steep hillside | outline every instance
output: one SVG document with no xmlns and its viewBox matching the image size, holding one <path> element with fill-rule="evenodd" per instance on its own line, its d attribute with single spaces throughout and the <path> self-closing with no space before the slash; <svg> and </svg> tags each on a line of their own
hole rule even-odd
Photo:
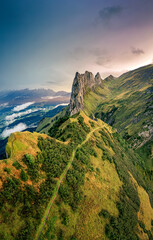
<svg viewBox="0 0 153 240">
<path fill-rule="evenodd" d="M 37 129 L 36 130 L 37 132 L 44 133 L 48 133 L 49 130 L 52 126 L 56 120 L 66 115 L 67 115 L 67 111 L 68 107 L 65 107 L 65 108 L 54 116 L 52 117 L 46 117 L 42 119 L 38 125 Z"/>
<path fill-rule="evenodd" d="M 1 161 L 1 170 L 0 217 L 1 222 L 0 229 L 0 239 L 72 239 L 130 239 L 152 239 L 153 231 L 152 227 L 153 221 L 153 188 L 148 185 L 144 180 L 145 174 L 139 174 L 139 169 L 142 169 L 143 161 L 133 151 L 127 143 L 121 138 L 117 132 L 101 120 L 93 121 L 82 112 L 71 117 L 67 116 L 59 119 L 49 130 L 49 135 L 34 133 L 16 133 L 11 135 L 8 142 L 7 149 L 9 159 Z"/>
<path fill-rule="evenodd" d="M 130 143 L 133 148 L 142 153 L 141 149 L 144 145 L 146 151 L 142 151 L 145 153 L 144 158 L 146 160 L 146 152 L 149 157 L 147 160 L 147 166 L 152 169 L 153 169 L 152 151 L 153 147 L 152 141 L 153 133 L 153 76 L 153 65 L 150 65 L 127 73 L 118 78 L 113 78 L 108 81 L 105 81 L 105 85 L 109 89 L 109 93 L 105 97 L 98 106 L 94 112 L 95 113 L 95 117 L 100 118 L 104 121 L 116 128 L 121 135 Z M 88 102 L 88 96 L 86 96 L 86 102 Z M 87 113 L 89 108 L 86 108 Z"/>
<path fill-rule="evenodd" d="M 153 169 L 153 161 L 152 157 L 153 147 L 152 141 L 153 133 L 153 71 L 153 65 L 149 65 L 126 73 L 117 78 L 110 76 L 103 81 L 102 80 L 102 84 L 97 86 L 93 89 L 87 86 L 82 90 L 84 93 L 83 101 L 81 109 L 83 109 L 86 114 L 92 118 L 99 118 L 109 124 L 116 128 L 117 130 L 131 145 L 140 154 L 144 153 L 144 157 L 146 164 L 149 169 Z M 76 91 L 71 95 L 75 95 L 76 101 L 81 94 Z M 80 82 L 79 78 L 77 82 Z M 75 77 L 74 84 L 76 81 Z M 71 113 L 71 107 L 70 110 Z"/>
<path fill-rule="evenodd" d="M 121 77 L 109 80 L 110 81 L 104 81 L 109 90 L 109 94 L 107 94 L 106 98 L 98 107 L 95 112 L 95 116 L 101 118 L 105 121 L 117 128 L 121 134 L 131 140 L 135 147 L 138 147 L 142 141 L 134 141 L 133 137 L 135 138 L 139 136 L 141 139 L 141 136 L 144 141 L 149 139 L 153 132 L 152 125 L 152 118 L 153 88 L 153 65 L 149 65 L 149 66 L 141 68 L 131 72 L 122 75 Z"/>
<path fill-rule="evenodd" d="M 93 119 L 95 118 L 99 118 L 110 125 L 116 128 L 121 135 L 143 158 L 150 174 L 153 169 L 153 141 L 152 143 L 153 135 L 153 69 L 153 65 L 149 65 L 126 73 L 117 78 L 110 76 L 103 81 L 99 75 L 97 83 L 92 73 L 88 72 L 81 74 L 77 73 L 74 79 L 69 109 L 65 110 L 66 114 L 72 115 L 82 109 L 87 115 Z M 51 119 L 44 119 L 40 124 L 37 130 L 42 132 L 47 133 L 49 128 L 53 125 L 55 119 L 62 117 L 65 113 L 64 112 Z"/>
</svg>

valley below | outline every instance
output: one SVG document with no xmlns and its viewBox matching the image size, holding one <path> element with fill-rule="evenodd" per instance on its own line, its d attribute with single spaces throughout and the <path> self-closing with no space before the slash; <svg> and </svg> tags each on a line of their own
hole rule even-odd
<svg viewBox="0 0 153 240">
<path fill-rule="evenodd" d="M 5 150 L 7 139 L 11 133 L 19 131 L 24 131 L 26 130 L 31 132 L 35 131 L 41 119 L 47 117 L 52 117 L 62 110 L 67 104 L 68 106 L 70 94 L 65 92 L 58 93 L 54 93 L 53 91 L 46 90 L 40 89 L 42 90 L 31 90 L 25 89 L 27 90 L 21 90 L 9 92 L 4 94 L 2 91 L 0 94 L 0 158 L 5 157 Z M 46 96 L 47 94 L 51 94 L 51 96 Z"/>
</svg>

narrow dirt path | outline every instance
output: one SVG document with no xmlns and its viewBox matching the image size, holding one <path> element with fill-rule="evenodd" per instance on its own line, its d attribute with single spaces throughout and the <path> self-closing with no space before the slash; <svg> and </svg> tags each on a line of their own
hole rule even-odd
<svg viewBox="0 0 153 240">
<path fill-rule="evenodd" d="M 75 156 L 75 154 L 78 148 L 79 148 L 86 143 L 92 134 L 92 133 L 101 128 L 102 127 L 98 127 L 96 128 L 89 133 L 84 141 L 80 144 L 73 150 L 72 155 L 68 164 L 66 167 L 66 168 L 60 177 L 56 187 L 54 191 L 54 193 L 50 200 L 46 209 L 40 225 L 39 226 L 39 227 L 36 234 L 35 240 L 39 240 L 39 239 L 44 228 L 49 214 L 50 212 L 50 210 L 58 194 L 59 189 L 62 181 L 63 181 L 63 179 L 66 175 L 69 169 L 70 168 Z"/>
</svg>

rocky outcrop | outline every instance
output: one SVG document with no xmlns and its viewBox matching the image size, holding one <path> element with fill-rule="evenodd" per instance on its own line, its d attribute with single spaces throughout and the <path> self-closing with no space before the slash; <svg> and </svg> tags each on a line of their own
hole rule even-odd
<svg viewBox="0 0 153 240">
<path fill-rule="evenodd" d="M 72 87 L 71 99 L 70 100 L 69 111 L 71 116 L 75 114 L 81 110 L 83 110 L 84 106 L 83 102 L 85 91 L 89 88 L 92 90 L 94 90 L 96 86 L 101 85 L 102 85 L 102 81 L 101 77 L 99 73 L 98 72 L 94 78 L 94 75 L 90 72 L 87 71 L 83 74 L 81 74 L 77 72 L 74 79 Z"/>
<path fill-rule="evenodd" d="M 95 84 L 97 85 L 101 85 L 102 84 L 102 80 L 99 72 L 95 75 Z"/>
<path fill-rule="evenodd" d="M 112 75 L 110 75 L 103 80 L 105 81 L 110 81 L 115 79 L 116 78 Z"/>
</svg>

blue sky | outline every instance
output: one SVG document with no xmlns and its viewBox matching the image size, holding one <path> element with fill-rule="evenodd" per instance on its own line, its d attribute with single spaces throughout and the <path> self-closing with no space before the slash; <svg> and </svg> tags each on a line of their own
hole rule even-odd
<svg viewBox="0 0 153 240">
<path fill-rule="evenodd" d="M 57 90 L 65 90 L 70 91 L 72 82 L 76 71 L 83 73 L 86 69 L 95 73 L 99 71 L 104 78 L 109 74 L 119 75 L 126 71 L 152 62 L 153 56 L 153 0 L 130 0 L 126 1 L 116 0 L 58 0 L 54 1 L 50 0 L 0 0 L 0 90 L 7 89 L 38 88 L 51 88 Z"/>
</svg>

